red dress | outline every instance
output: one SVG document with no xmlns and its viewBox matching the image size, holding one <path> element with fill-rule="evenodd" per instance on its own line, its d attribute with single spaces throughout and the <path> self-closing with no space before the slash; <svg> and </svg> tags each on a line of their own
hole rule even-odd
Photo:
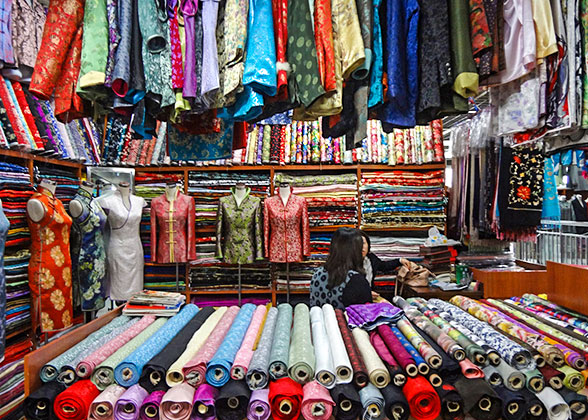
<svg viewBox="0 0 588 420">
<path fill-rule="evenodd" d="M 305 198 L 291 194 L 285 207 L 280 196 L 276 195 L 265 200 L 264 205 L 264 238 L 265 254 L 271 262 L 298 262 L 303 260 L 304 256 L 310 256 L 310 232 L 307 203 Z"/>
<path fill-rule="evenodd" d="M 33 325 L 41 324 L 41 332 L 58 331 L 72 326 L 73 313 L 72 294 L 72 279 L 69 235 L 72 220 L 65 210 L 62 202 L 56 198 L 46 189 L 41 193 L 36 193 L 30 198 L 38 200 L 42 203 L 45 209 L 45 214 L 39 222 L 35 222 L 27 218 L 31 234 L 31 256 L 28 269 L 29 285 L 33 302 L 31 314 L 34 320 Z"/>
</svg>

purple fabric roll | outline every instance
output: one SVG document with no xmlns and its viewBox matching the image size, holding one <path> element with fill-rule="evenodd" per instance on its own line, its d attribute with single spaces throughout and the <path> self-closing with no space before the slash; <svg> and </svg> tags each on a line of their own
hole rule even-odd
<svg viewBox="0 0 588 420">
<path fill-rule="evenodd" d="M 148 396 L 143 402 L 140 409 L 140 420 L 148 420 L 159 419 L 159 408 L 162 399 L 165 394 L 165 391 L 155 391 Z"/>
<path fill-rule="evenodd" d="M 219 394 L 219 390 L 211 385 L 205 383 L 198 387 L 194 396 L 193 409 L 192 414 L 190 418 L 196 420 L 207 420 L 216 418 L 215 401 Z"/>
<path fill-rule="evenodd" d="M 383 302 L 379 303 L 356 305 L 347 306 L 346 312 L 348 316 L 348 325 L 352 328 L 358 327 L 369 331 L 375 329 L 379 325 L 387 324 L 396 322 L 403 314 L 403 311 L 399 308 L 390 304 L 390 303 Z"/>
<path fill-rule="evenodd" d="M 137 384 L 132 386 L 120 397 L 115 406 L 114 416 L 115 420 L 135 420 L 139 418 L 140 408 L 143 402 L 148 396 L 147 391 L 139 385 Z"/>
<path fill-rule="evenodd" d="M 269 395 L 269 389 L 265 389 L 255 390 L 252 392 L 248 406 L 247 415 L 248 420 L 266 420 L 270 418 L 271 412 L 268 395 Z"/>
</svg>

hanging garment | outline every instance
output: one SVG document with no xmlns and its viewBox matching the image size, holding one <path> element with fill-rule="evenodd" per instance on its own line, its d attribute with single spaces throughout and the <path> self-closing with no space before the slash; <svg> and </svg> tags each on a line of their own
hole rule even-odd
<svg viewBox="0 0 588 420">
<path fill-rule="evenodd" d="M 213 130 L 203 133 L 198 125 L 192 125 L 191 127 L 168 124 L 167 128 L 169 147 L 169 155 L 172 160 L 194 160 L 198 161 L 205 160 L 227 159 L 231 157 L 234 138 L 243 127 L 242 123 L 235 123 L 219 118 L 215 118 L 211 121 L 214 125 Z M 200 132 L 193 132 L 189 129 L 195 129 Z"/>
<path fill-rule="evenodd" d="M 110 227 L 110 237 L 107 252 L 108 267 L 110 286 L 110 298 L 114 300 L 127 300 L 135 293 L 143 290 L 143 272 L 144 260 L 143 249 L 140 238 L 139 231 L 143 208 L 146 204 L 144 199 L 133 195 L 129 195 L 130 207 L 125 207 L 120 191 L 116 191 L 112 194 L 101 198 L 99 203 L 104 210 L 108 212 L 108 220 Z"/>
<path fill-rule="evenodd" d="M 41 332 L 60 330 L 71 327 L 73 318 L 71 261 L 70 252 L 70 229 L 72 221 L 66 212 L 62 202 L 46 189 L 42 189 L 42 193 L 35 193 L 31 198 L 39 201 L 43 206 L 45 211 L 42 219 L 38 222 L 33 222 L 29 217 L 27 219 L 31 233 L 31 258 L 29 264 L 29 285 L 33 302 L 31 317 L 41 324 Z"/>
<path fill-rule="evenodd" d="M 379 105 L 383 103 L 383 65 L 383 50 L 382 29 L 380 21 L 380 7 L 383 0 L 373 0 L 372 8 L 373 12 L 372 55 L 372 60 L 369 86 L 368 107 L 371 108 Z M 429 26 L 427 33 L 432 29 Z M 421 62 L 423 57 L 418 57 Z"/>
<path fill-rule="evenodd" d="M 169 201 L 166 193 L 151 200 L 151 261 L 159 263 L 171 263 L 192 261 L 196 259 L 195 242 L 195 205 L 192 197 L 180 193 L 178 188 L 175 199 Z"/>
<path fill-rule="evenodd" d="M 12 43 L 12 31 L 11 27 L 12 17 L 12 0 L 5 0 L 0 5 L 0 63 L 10 65 L 14 64 L 14 53 Z"/>
<path fill-rule="evenodd" d="M 39 1 L 17 0 L 12 0 L 12 43 L 14 50 L 15 63 L 18 67 L 23 76 L 21 81 L 30 81 L 34 69 L 38 51 L 41 45 L 43 37 L 43 30 L 46 18 L 43 5 Z"/>
<path fill-rule="evenodd" d="M 480 76 L 488 76 L 490 69 L 486 68 L 483 69 L 479 67 L 481 57 L 492 47 L 492 38 L 490 30 L 489 22 L 483 0 L 469 0 L 470 39 L 475 62 Z"/>
<path fill-rule="evenodd" d="M 0 361 L 4 360 L 6 330 L 6 291 L 5 276 L 4 259 L 5 245 L 8 231 L 10 227 L 10 222 L 4 213 L 1 201 L 0 202 Z"/>
<path fill-rule="evenodd" d="M 310 231 L 307 204 L 306 199 L 292 194 L 291 193 L 285 206 L 280 196 L 276 195 L 265 200 L 264 207 L 264 238 L 265 256 L 269 258 L 271 262 L 295 262 L 302 261 L 304 256 L 310 256 Z"/>
<path fill-rule="evenodd" d="M 201 79 L 200 94 L 207 104 L 211 104 L 218 93 L 220 86 L 219 78 L 218 57 L 216 35 L 219 1 L 215 0 L 204 0 L 202 3 L 202 19 L 203 31 L 202 54 L 203 57 L 202 62 Z"/>
<path fill-rule="evenodd" d="M 103 234 L 107 216 L 89 192 L 80 188 L 73 199 L 82 206 L 82 213 L 77 217 L 73 217 L 72 244 L 72 266 L 74 283 L 79 283 L 83 311 L 95 311 L 104 307 L 106 294 L 106 254 Z M 78 247 L 73 246 L 76 235 Z"/>
<path fill-rule="evenodd" d="M 235 188 L 231 188 L 231 196 L 220 197 L 217 215 L 216 240 L 217 257 L 228 263 L 235 264 L 246 264 L 263 259 L 262 230 L 262 217 L 261 200 L 251 195 L 251 188 L 246 188 L 246 194 L 241 203 L 237 205 L 237 199 L 235 195 Z"/>
</svg>

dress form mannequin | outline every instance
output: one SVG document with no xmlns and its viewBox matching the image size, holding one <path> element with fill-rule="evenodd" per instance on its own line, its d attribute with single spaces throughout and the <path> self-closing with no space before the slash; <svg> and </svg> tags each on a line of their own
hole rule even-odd
<svg viewBox="0 0 588 420">
<path fill-rule="evenodd" d="M 279 188 L 279 189 L 278 193 L 283 203 L 285 207 L 286 206 L 291 193 L 291 189 L 289 185 L 290 184 L 281 184 Z"/>
<path fill-rule="evenodd" d="M 175 183 L 170 183 L 166 184 L 165 190 L 165 194 L 168 201 L 170 201 L 170 202 L 175 200 L 177 196 L 178 188 L 177 184 L 174 182 Z"/>
<path fill-rule="evenodd" d="M 73 199 L 69 205 L 69 209 L 70 215 L 75 218 L 77 218 L 82 214 L 83 208 L 81 203 L 77 200 Z M 87 181 L 83 181 L 80 188 L 86 191 L 91 195 L 93 195 L 94 189 L 94 184 Z"/>
<path fill-rule="evenodd" d="M 122 200 L 123 205 L 125 206 L 127 210 L 130 210 L 131 206 L 130 195 L 130 184 L 127 182 L 120 182 L 118 185 L 118 191 L 120 192 Z"/>
<path fill-rule="evenodd" d="M 244 183 L 237 183 L 235 186 L 235 192 L 234 194 L 236 202 L 238 207 L 240 207 L 243 201 L 247 194 L 247 190 Z"/>
<path fill-rule="evenodd" d="M 35 222 L 39 222 L 44 216 L 46 211 L 45 207 L 42 202 L 36 199 L 30 199 L 27 203 L 27 213 L 30 219 Z M 45 190 L 49 192 L 54 198 L 55 195 L 56 187 L 56 183 L 53 181 L 44 179 L 39 183 L 40 191 Z"/>
</svg>

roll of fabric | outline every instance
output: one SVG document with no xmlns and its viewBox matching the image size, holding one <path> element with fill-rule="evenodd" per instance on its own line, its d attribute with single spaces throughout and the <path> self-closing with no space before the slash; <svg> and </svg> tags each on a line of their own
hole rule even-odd
<svg viewBox="0 0 588 420">
<path fill-rule="evenodd" d="M 102 337 L 106 336 L 116 329 L 128 323 L 130 318 L 126 316 L 120 316 L 115 318 L 103 327 L 94 332 L 78 343 L 44 365 L 39 373 L 40 377 L 43 382 L 49 382 L 57 379 L 59 374 L 64 367 L 69 365 L 74 370 L 77 364 L 73 362 L 82 355 L 88 356 L 94 350 L 94 346 L 96 342 L 101 340 Z"/>
<path fill-rule="evenodd" d="M 214 314 L 214 308 L 210 307 L 205 307 L 196 314 L 174 337 L 165 348 L 165 351 L 161 351 L 150 359 L 144 366 L 139 383 L 144 388 L 150 393 L 157 390 L 161 390 L 166 391 L 169 387 L 166 381 L 166 373 L 172 364 L 186 349 L 187 344 L 195 333 L 204 323 L 213 312 Z"/>
<path fill-rule="evenodd" d="M 464 371 L 462 364 L 470 363 L 465 366 L 471 369 L 471 362 L 468 360 L 463 360 L 459 363 L 453 358 L 448 355 L 435 341 L 435 340 L 428 336 L 418 327 L 414 325 L 414 328 L 441 357 L 442 359 L 442 365 L 436 370 L 445 382 L 446 381 L 452 383 L 460 376 L 460 372 Z M 474 364 L 473 371 L 478 369 Z"/>
<path fill-rule="evenodd" d="M 503 380 L 505 387 L 513 391 L 517 391 L 525 387 L 526 382 L 526 378 L 524 374 L 520 371 L 515 369 L 503 360 L 501 359 L 500 363 L 496 366 L 496 370 L 498 371 Z"/>
<path fill-rule="evenodd" d="M 231 379 L 230 381 L 221 388 L 216 401 L 216 412 L 218 420 L 234 420 L 246 418 L 248 403 L 250 399 L 251 392 L 244 381 L 235 381 Z"/>
<path fill-rule="evenodd" d="M 489 384 L 494 387 L 503 385 L 504 382 L 502 377 L 498 371 L 495 366 L 490 365 L 488 365 L 483 368 L 484 377 Z"/>
<path fill-rule="evenodd" d="M 161 399 L 160 410 L 160 420 L 187 420 L 190 418 L 192 411 L 195 392 L 195 389 L 187 383 L 183 383 L 170 388 Z"/>
<path fill-rule="evenodd" d="M 572 420 L 579 420 L 586 417 L 588 410 L 588 399 L 585 395 L 579 394 L 566 388 L 562 388 L 559 393 L 563 398 L 570 408 L 571 415 Z"/>
<path fill-rule="evenodd" d="M 116 402 L 114 409 L 114 416 L 115 420 L 134 420 L 140 417 L 140 409 L 144 400 L 149 396 L 148 392 L 138 384 L 136 384 L 127 389 L 119 398 Z"/>
<path fill-rule="evenodd" d="M 427 377 L 427 379 L 432 386 L 436 388 L 441 387 L 444 382 L 443 378 L 441 377 L 437 371 L 433 370 L 432 369 Z"/>
<path fill-rule="evenodd" d="M 565 375 L 563 382 L 564 386 L 569 389 L 576 392 L 580 390 L 586 386 L 586 380 L 584 376 L 579 372 L 569 366 L 565 365 L 557 369 Z"/>
<path fill-rule="evenodd" d="M 320 307 L 316 306 L 310 309 L 310 317 L 312 340 L 314 348 L 315 364 L 315 375 L 314 379 L 324 386 L 330 389 L 335 386 L 336 378 L 333 361 L 331 357 L 332 353 L 324 323 L 323 312 Z"/>
<path fill-rule="evenodd" d="M 298 304 L 295 308 L 291 339 L 289 352 L 288 373 L 290 378 L 302 384 L 310 381 L 314 378 L 315 360 L 314 349 L 311 338 L 309 309 L 307 305 L 303 304 Z"/>
<path fill-rule="evenodd" d="M 301 385 L 288 377 L 285 377 L 269 383 L 269 400 L 271 407 L 272 417 L 277 420 L 295 420 L 300 416 L 300 412 L 303 395 L 303 390 Z"/>
<path fill-rule="evenodd" d="M 260 390 L 267 387 L 269 380 L 269 363 L 271 348 L 275 330 L 278 313 L 278 308 L 272 307 L 268 312 L 261 336 L 248 368 L 246 378 L 247 384 L 251 390 Z"/>
<path fill-rule="evenodd" d="M 92 402 L 100 393 L 97 387 L 89 380 L 82 380 L 75 383 L 64 391 L 56 396 L 53 407 L 55 414 L 59 420 L 85 420 L 88 416 L 90 407 Z"/>
<path fill-rule="evenodd" d="M 525 375 L 526 381 L 526 386 L 530 391 L 535 392 L 540 392 L 545 386 L 545 382 L 543 377 L 540 372 L 537 368 L 532 370 L 525 370 L 521 372 Z"/>
<path fill-rule="evenodd" d="M 269 402 L 269 389 L 257 389 L 252 391 L 250 400 L 248 405 L 247 414 L 247 418 L 250 420 L 268 420 L 271 415 L 271 408 Z"/>
<path fill-rule="evenodd" d="M 415 374 L 413 369 L 409 369 L 408 366 L 405 370 L 408 376 L 414 377 L 419 373 L 425 375 L 429 373 L 430 367 L 422 356 L 412 344 L 408 340 L 397 327 L 391 325 L 389 328 L 404 348 L 409 354 L 414 361 L 417 370 Z M 396 353 L 394 349 L 395 348 L 391 348 L 392 354 L 395 355 Z"/>
<path fill-rule="evenodd" d="M 334 403 L 327 388 L 326 388 L 316 380 L 306 383 L 303 387 L 303 399 L 301 405 L 301 413 L 305 420 L 328 420 L 332 415 Z"/>
<path fill-rule="evenodd" d="M 221 387 L 229 381 L 231 367 L 236 355 L 240 348 L 256 308 L 256 306 L 250 303 L 243 305 L 223 340 L 214 355 L 207 364 L 206 373 L 206 381 L 210 384 L 217 387 Z"/>
<path fill-rule="evenodd" d="M 332 398 L 335 403 L 335 418 L 341 420 L 355 420 L 360 416 L 363 410 L 359 394 L 354 386 L 350 384 L 338 384 L 330 391 Z"/>
<path fill-rule="evenodd" d="M 238 351 L 233 362 L 230 373 L 232 378 L 236 380 L 240 380 L 245 379 L 250 363 L 254 353 L 254 346 L 258 337 L 267 313 L 267 307 L 263 305 L 259 305 L 253 314 L 250 324 L 244 337 L 241 346 Z"/>
<path fill-rule="evenodd" d="M 54 407 L 54 402 L 57 396 L 66 389 L 65 385 L 56 381 L 54 381 L 42 385 L 42 386 L 29 395 L 24 401 L 23 407 L 26 418 L 33 420 L 52 420 L 56 419 L 53 407 Z"/>
<path fill-rule="evenodd" d="M 493 388 L 502 401 L 502 418 L 506 420 L 520 420 L 526 415 L 526 402 L 524 396 L 519 392 L 512 391 L 503 386 L 498 386 Z"/>
<path fill-rule="evenodd" d="M 495 330 L 490 326 L 474 317 L 456 306 L 438 299 L 431 299 L 430 301 L 450 314 L 455 321 L 462 324 L 467 328 L 475 332 L 489 345 L 496 349 L 499 353 L 501 357 L 514 367 L 518 369 L 527 368 L 532 369 L 536 366 L 531 354 L 525 349 Z"/>
<path fill-rule="evenodd" d="M 219 395 L 219 390 L 211 385 L 204 383 L 197 388 L 194 397 L 191 419 L 204 420 L 214 420 L 216 417 L 215 403 Z"/>
<path fill-rule="evenodd" d="M 441 403 L 441 416 L 443 420 L 461 420 L 465 417 L 464 408 L 464 401 L 453 385 L 447 384 L 443 384 L 441 387 L 435 388 L 439 396 Z"/>
<path fill-rule="evenodd" d="M 544 340 L 548 343 L 551 344 L 560 350 L 563 354 L 566 362 L 569 366 L 579 370 L 585 370 L 588 366 L 585 357 L 577 351 L 573 349 L 568 346 L 564 345 L 549 337 L 543 336 Z"/>
<path fill-rule="evenodd" d="M 389 326 L 381 325 L 383 326 L 378 326 L 377 332 L 398 364 L 408 376 L 414 377 L 418 374 L 418 370 L 415 361 L 396 336 L 392 331 Z M 395 382 L 397 386 L 400 384 Z"/>
<path fill-rule="evenodd" d="M 403 318 L 398 321 L 396 325 L 402 333 L 424 358 L 429 366 L 435 369 L 439 368 L 442 363 L 442 359 L 439 353 L 434 350 L 429 344 L 414 328 L 408 320 Z"/>
<path fill-rule="evenodd" d="M 365 364 L 359 353 L 357 346 L 351 332 L 348 327 L 343 311 L 336 308 L 335 312 L 339 329 L 340 330 L 353 371 L 353 380 L 357 387 L 361 387 L 366 386 L 369 381 L 369 378 Z"/>
<path fill-rule="evenodd" d="M 464 411 L 476 419 L 481 420 L 497 420 L 502 414 L 502 404 L 501 400 L 491 386 L 487 382 L 482 379 L 473 379 L 461 378 L 453 384 L 464 400 Z"/>
<path fill-rule="evenodd" d="M 371 345 L 368 333 L 360 328 L 354 328 L 352 331 L 353 336 L 357 345 L 359 352 L 365 364 L 369 377 L 371 383 L 378 388 L 382 388 L 388 385 L 391 379 L 388 371 L 372 345 Z"/>
<path fill-rule="evenodd" d="M 275 330 L 272 343 L 269 364 L 269 372 L 272 379 L 275 380 L 282 378 L 288 375 L 289 348 L 293 314 L 292 306 L 286 302 L 278 306 L 278 312 Z"/>
<path fill-rule="evenodd" d="M 407 420 L 410 414 L 410 408 L 401 388 L 392 384 L 388 385 L 380 390 L 384 399 L 384 410 L 387 418 L 391 420 Z"/>
<path fill-rule="evenodd" d="M 403 386 L 406 381 L 406 376 L 403 370 L 390 352 L 384 341 L 376 331 L 370 331 L 370 341 L 378 355 L 385 364 L 390 374 L 392 383 L 397 386 Z"/>
<path fill-rule="evenodd" d="M 92 374 L 95 368 L 121 347 L 137 335 L 155 321 L 155 316 L 148 315 L 141 318 L 134 318 L 117 329 L 110 332 L 107 336 L 103 337 L 104 342 L 101 344 L 96 343 L 95 350 L 77 363 L 76 370 L 77 376 L 83 379 L 89 378 Z"/>
<path fill-rule="evenodd" d="M 172 364 L 166 373 L 166 379 L 167 385 L 171 387 L 179 384 L 184 381 L 183 367 L 193 358 L 207 340 L 210 334 L 215 330 L 216 326 L 228 310 L 228 307 L 220 307 L 209 316 L 201 327 L 193 335 L 187 344 L 185 350 L 181 354 Z M 198 313 L 201 313 L 205 310 L 203 310 Z"/>
<path fill-rule="evenodd" d="M 435 390 L 425 377 L 419 375 L 414 378 L 408 378 L 403 390 L 403 392 L 408 402 L 412 417 L 418 420 L 432 420 L 438 417 L 441 412 L 441 402 L 439 396 Z"/>
<path fill-rule="evenodd" d="M 547 419 L 547 411 L 543 404 L 536 395 L 525 388 L 524 388 L 517 392 L 521 393 L 524 397 L 526 402 L 526 409 L 525 420 L 543 420 Z"/>
<path fill-rule="evenodd" d="M 396 322 L 402 315 L 402 311 L 398 308 L 386 301 L 375 303 L 370 303 L 351 305 L 346 308 L 346 313 L 348 317 L 348 325 L 353 329 L 357 327 L 369 331 L 373 330 L 379 325 L 387 324 Z"/>
<path fill-rule="evenodd" d="M 95 398 L 90 407 L 88 419 L 97 420 L 109 420 L 114 419 L 116 402 L 125 393 L 126 389 L 116 384 L 112 384 Z"/>
<path fill-rule="evenodd" d="M 329 304 L 325 304 L 322 308 L 324 323 L 330 345 L 331 354 L 336 376 L 336 383 L 350 383 L 353 379 L 353 371 L 341 332 L 338 326 L 336 314 L 334 308 Z"/>
<path fill-rule="evenodd" d="M 181 309 L 179 313 L 172 317 L 153 334 L 117 365 L 114 372 L 116 381 L 122 386 L 129 387 L 139 382 L 144 365 L 152 358 L 161 352 L 167 345 L 184 327 L 196 314 L 199 310 L 197 306 L 192 304 L 187 304 Z"/>
<path fill-rule="evenodd" d="M 104 390 L 106 387 L 115 382 L 115 377 L 114 372 L 115 368 L 160 328 L 165 324 L 167 320 L 163 318 L 158 318 L 137 335 L 120 348 L 100 364 L 96 368 L 92 374 L 92 381 L 100 390 Z"/>
<path fill-rule="evenodd" d="M 160 418 L 160 409 L 161 403 L 166 391 L 154 391 L 144 400 L 140 409 L 139 420 L 152 420 Z"/>
<path fill-rule="evenodd" d="M 560 390 L 563 386 L 563 381 L 565 377 L 564 373 L 548 365 L 539 368 L 539 369 L 544 378 L 546 384 L 553 388 L 555 390 Z"/>
<path fill-rule="evenodd" d="M 379 389 L 370 383 L 361 389 L 359 393 L 363 411 L 362 416 L 362 420 L 381 420 L 385 418 L 385 401 L 383 396 Z"/>
<path fill-rule="evenodd" d="M 474 364 L 470 360 L 466 359 L 459 362 L 461 369 L 462 373 L 465 377 L 470 379 L 479 378 L 484 378 L 484 373 L 481 368 Z"/>
<path fill-rule="evenodd" d="M 554 390 L 546 386 L 542 391 L 536 394 L 537 398 L 541 401 L 545 408 L 546 409 L 549 420 L 565 420 L 571 417 L 571 413 L 570 408 L 563 398 Z"/>
<path fill-rule="evenodd" d="M 206 369 L 207 364 L 217 351 L 235 318 L 239 312 L 239 308 L 235 306 L 231 306 L 226 312 L 200 348 L 191 360 L 186 363 L 182 369 L 185 380 L 191 385 L 196 387 L 205 381 Z"/>
</svg>

